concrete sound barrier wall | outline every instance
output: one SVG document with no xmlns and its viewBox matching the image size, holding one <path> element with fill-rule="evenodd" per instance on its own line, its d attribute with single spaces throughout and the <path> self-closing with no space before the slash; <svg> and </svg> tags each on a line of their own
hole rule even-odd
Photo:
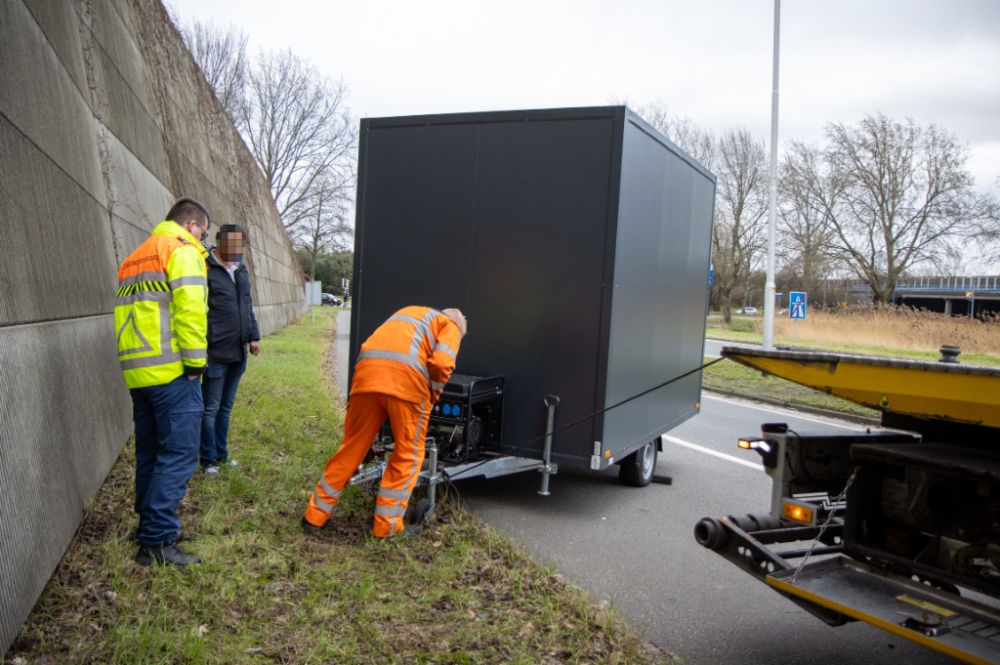
<svg viewBox="0 0 1000 665">
<path fill-rule="evenodd" d="M 94 495 L 132 431 L 131 404 L 117 362 L 113 316 L 117 267 L 163 218 L 175 197 L 192 196 L 206 203 L 215 224 L 238 223 L 247 228 L 248 246 L 245 250 L 261 332 L 265 335 L 289 323 L 305 310 L 301 274 L 262 175 L 192 59 L 159 0 L 0 0 L 0 655 L 6 651 L 60 559 L 81 520 L 86 502 Z"/>
</svg>

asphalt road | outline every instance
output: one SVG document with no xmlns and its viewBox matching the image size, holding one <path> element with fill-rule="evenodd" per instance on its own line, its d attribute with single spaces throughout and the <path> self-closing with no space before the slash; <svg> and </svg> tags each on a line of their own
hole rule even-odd
<svg viewBox="0 0 1000 665">
<path fill-rule="evenodd" d="M 786 422 L 797 431 L 846 431 L 856 426 L 704 394 L 701 414 L 667 435 L 657 474 L 673 476 L 673 484 L 636 489 L 621 485 L 614 470 L 599 475 L 564 473 L 551 479 L 551 496 L 542 500 L 537 494 L 538 474 L 459 482 L 460 495 L 474 512 L 492 526 L 509 534 L 535 557 L 552 566 L 599 599 L 607 599 L 653 641 L 696 665 L 761 663 L 800 664 L 913 663 L 946 663 L 954 661 L 861 623 L 830 628 L 717 555 L 697 545 L 691 533 L 696 522 L 704 516 L 767 511 L 771 484 L 754 453 L 736 448 L 737 437 L 758 432 L 760 422 Z"/>
<path fill-rule="evenodd" d="M 859 622 L 832 629 L 718 556 L 696 544 L 692 534 L 695 523 L 704 516 L 766 511 L 771 487 L 755 453 L 736 448 L 737 437 L 757 433 L 761 422 L 786 422 L 797 431 L 851 431 L 856 425 L 704 394 L 701 414 L 668 434 L 656 473 L 673 477 L 673 485 L 654 484 L 640 490 L 619 484 L 615 469 L 597 475 L 565 471 L 551 479 L 551 497 L 537 496 L 540 475 L 531 473 L 490 480 L 474 479 L 457 483 L 462 498 L 474 512 L 493 527 L 509 534 L 537 559 L 552 566 L 595 597 L 609 601 L 651 640 L 695 665 L 771 663 L 786 665 L 879 663 L 883 665 L 948 663 L 952 660 Z M 348 331 L 349 312 L 338 315 L 338 330 Z M 338 347 L 348 337 L 338 333 Z"/>
<path fill-rule="evenodd" d="M 760 345 L 740 342 L 722 341 L 718 340 L 706 339 L 705 342 L 704 352 L 705 356 L 713 357 L 719 357 L 722 346 L 733 346 L 760 347 Z"/>
</svg>

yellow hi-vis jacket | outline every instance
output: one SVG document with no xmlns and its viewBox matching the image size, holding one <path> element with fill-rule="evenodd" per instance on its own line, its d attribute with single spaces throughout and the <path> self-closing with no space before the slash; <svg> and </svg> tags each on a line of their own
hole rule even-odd
<svg viewBox="0 0 1000 665">
<path fill-rule="evenodd" d="M 164 221 L 157 225 L 150 237 L 124 261 L 118 273 L 119 285 L 115 309 L 115 323 L 119 359 L 128 389 L 167 384 L 183 374 L 198 375 L 203 373 L 207 360 L 207 252 L 189 232 L 173 221 Z"/>
</svg>

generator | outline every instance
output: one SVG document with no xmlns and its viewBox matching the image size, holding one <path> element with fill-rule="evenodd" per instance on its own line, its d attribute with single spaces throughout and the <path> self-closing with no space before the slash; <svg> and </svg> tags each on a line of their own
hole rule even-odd
<svg viewBox="0 0 1000 665">
<path fill-rule="evenodd" d="M 462 463 L 474 459 L 483 452 L 498 452 L 502 438 L 504 380 L 502 376 L 482 377 L 452 374 L 430 416 L 427 436 L 438 442 L 439 454 L 443 461 L 449 463 Z"/>
<path fill-rule="evenodd" d="M 482 377 L 458 374 L 453 374 L 431 412 L 426 437 L 435 442 L 439 461 L 449 464 L 463 464 L 477 459 L 496 455 L 499 451 L 503 433 L 503 417 L 505 382 L 502 376 Z M 393 441 L 391 425 L 387 418 L 381 429 L 378 439 L 383 445 Z"/>
</svg>

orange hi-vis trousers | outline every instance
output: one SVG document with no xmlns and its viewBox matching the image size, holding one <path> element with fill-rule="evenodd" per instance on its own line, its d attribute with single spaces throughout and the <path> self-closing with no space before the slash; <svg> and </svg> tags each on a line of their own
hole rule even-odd
<svg viewBox="0 0 1000 665">
<path fill-rule="evenodd" d="M 430 409 L 428 403 L 414 403 L 381 393 L 356 393 L 350 397 L 345 422 L 344 443 L 328 461 L 305 512 L 305 519 L 314 526 L 322 526 L 328 519 L 345 485 L 357 471 L 387 416 L 390 420 L 394 441 L 394 449 L 383 475 L 376 501 L 373 532 L 376 537 L 391 537 L 404 529 L 403 517 L 412 491 L 417 481 L 425 453 L 424 446 Z"/>
</svg>

